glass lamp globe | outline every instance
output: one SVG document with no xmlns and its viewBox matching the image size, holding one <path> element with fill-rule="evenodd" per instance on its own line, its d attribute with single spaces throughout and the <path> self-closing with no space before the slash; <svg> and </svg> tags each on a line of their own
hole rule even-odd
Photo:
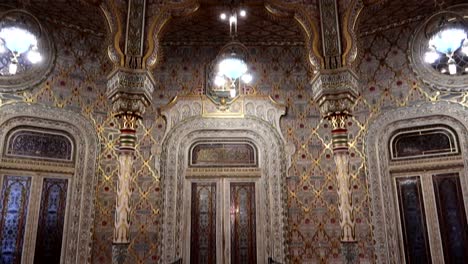
<svg viewBox="0 0 468 264">
<path fill-rule="evenodd" d="M 16 27 L 7 27 L 0 30 L 0 38 L 3 39 L 6 47 L 8 49 L 12 52 L 19 54 L 23 53 L 27 51 L 32 47 L 37 47 L 37 38 L 33 34 L 26 30 Z"/>
<path fill-rule="evenodd" d="M 247 67 L 246 63 L 242 60 L 237 58 L 227 58 L 222 60 L 219 64 L 219 74 L 227 77 L 233 80 L 237 79 L 243 75 L 247 72 Z"/>
</svg>

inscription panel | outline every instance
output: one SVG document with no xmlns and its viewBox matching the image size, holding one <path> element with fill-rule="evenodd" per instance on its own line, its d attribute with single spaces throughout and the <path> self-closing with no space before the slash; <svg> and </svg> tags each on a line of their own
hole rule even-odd
<svg viewBox="0 0 468 264">
<path fill-rule="evenodd" d="M 194 167 L 256 167 L 257 165 L 256 149 L 251 143 L 247 142 L 198 142 L 192 147 L 191 152 L 190 165 Z"/>
</svg>

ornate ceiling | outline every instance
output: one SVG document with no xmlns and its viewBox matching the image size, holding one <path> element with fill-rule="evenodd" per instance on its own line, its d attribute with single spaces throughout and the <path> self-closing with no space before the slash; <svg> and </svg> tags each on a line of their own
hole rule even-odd
<svg viewBox="0 0 468 264">
<path fill-rule="evenodd" d="M 394 24 L 403 24 L 407 22 L 419 20 L 429 15 L 441 7 L 442 8 L 461 3 L 466 3 L 466 0 L 404 0 L 400 1 L 388 0 L 379 2 L 363 9 L 358 22 L 359 24 L 358 30 L 360 35 L 365 35 L 372 32 L 384 30 L 386 27 L 390 27 Z"/>
<path fill-rule="evenodd" d="M 229 25 L 227 21 L 220 20 L 219 15 L 223 12 L 229 11 L 229 7 L 218 1 L 202 1 L 198 10 L 189 17 L 177 18 L 169 22 L 165 32 L 161 41 L 162 45 L 222 45 L 226 43 L 230 40 L 229 33 Z M 238 27 L 238 37 L 241 42 L 247 45 L 303 45 L 304 41 L 303 33 L 297 24 L 293 19 L 287 18 L 282 19 L 276 18 L 269 14 L 264 5 L 264 1 L 252 0 L 243 2 L 248 13 L 246 18 L 239 18 Z"/>
<path fill-rule="evenodd" d="M 1 0 L 2 4 L 9 6 L 20 8 L 25 8 L 41 19 L 57 24 L 57 23 L 65 26 L 70 27 L 96 35 L 105 36 L 107 32 L 105 19 L 102 12 L 98 6 L 90 4 L 84 1 L 74 0 L 31 0 L 27 1 Z"/>
</svg>

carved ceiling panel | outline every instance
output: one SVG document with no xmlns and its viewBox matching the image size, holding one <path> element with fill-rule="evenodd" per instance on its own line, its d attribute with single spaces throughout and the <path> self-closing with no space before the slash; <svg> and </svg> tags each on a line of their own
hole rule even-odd
<svg viewBox="0 0 468 264">
<path fill-rule="evenodd" d="M 74 0 L 32 0 L 28 1 L 12 0 L 2 0 L 1 3 L 8 6 L 20 8 L 24 8 L 40 18 L 39 19 L 54 23 L 57 23 L 96 35 L 100 35 L 104 36 L 106 33 L 106 22 L 102 12 L 97 5 L 98 1 L 93 1 L 89 0 L 90 3 L 84 1 Z M 97 4 L 89 4 L 95 2 Z"/>
<path fill-rule="evenodd" d="M 230 40 L 229 33 L 229 25 L 227 21 L 222 21 L 218 18 L 220 14 L 229 10 L 229 6 L 223 3 L 231 1 L 220 1 L 206 0 L 200 2 L 200 8 L 192 15 L 188 17 L 174 19 L 168 25 L 161 42 L 162 45 L 223 45 Z M 238 37 L 241 42 L 247 45 L 270 45 L 274 44 L 303 45 L 304 41 L 304 37 L 302 31 L 295 21 L 291 19 L 282 19 L 274 18 L 268 12 L 264 6 L 264 1 L 253 0 L 243 2 L 248 14 L 246 18 L 239 18 L 238 27 Z"/>
<path fill-rule="evenodd" d="M 359 29 L 359 35 L 362 35 L 396 23 L 404 23 L 404 21 L 413 20 L 418 20 L 431 14 L 441 7 L 443 8 L 457 4 L 466 3 L 466 0 L 447 0 L 443 1 L 437 0 L 430 1 L 428 0 L 424 1 L 418 0 L 407 0 L 405 1 L 377 1 L 377 3 L 364 8 L 361 14 L 358 22 L 359 24 L 358 31 Z"/>
</svg>

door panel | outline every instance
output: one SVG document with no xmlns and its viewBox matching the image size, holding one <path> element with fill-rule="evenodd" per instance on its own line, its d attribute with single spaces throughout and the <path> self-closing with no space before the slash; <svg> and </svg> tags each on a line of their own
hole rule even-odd
<svg viewBox="0 0 468 264">
<path fill-rule="evenodd" d="M 256 229 L 255 216 L 256 218 L 255 209 L 255 184 L 251 182 L 245 183 L 230 183 L 230 200 L 231 206 L 230 206 L 231 240 L 231 263 L 233 264 L 256 263 Z"/>
<path fill-rule="evenodd" d="M 428 237 L 423 197 L 422 197 L 420 177 L 406 177 L 404 178 L 396 178 L 398 196 L 404 243 L 406 263 L 431 263 L 431 254 Z"/>
<path fill-rule="evenodd" d="M 190 264 L 212 264 L 216 263 L 249 264 L 254 264 L 257 260 L 256 235 L 256 205 L 255 182 L 237 182 L 232 179 L 218 178 L 211 181 L 195 181 L 191 183 L 190 256 Z"/>
<path fill-rule="evenodd" d="M 468 228 L 465 211 L 462 192 L 458 173 L 452 173 L 450 174 L 434 175 L 433 180 L 439 221 L 439 225 L 444 253 L 444 259 L 446 264 L 463 263 L 468 259 Z"/>
<path fill-rule="evenodd" d="M 216 264 L 216 187 L 216 183 L 208 183 L 194 182 L 192 185 L 192 195 L 191 200 L 192 204 L 191 215 L 191 245 L 190 264 Z"/>
</svg>

